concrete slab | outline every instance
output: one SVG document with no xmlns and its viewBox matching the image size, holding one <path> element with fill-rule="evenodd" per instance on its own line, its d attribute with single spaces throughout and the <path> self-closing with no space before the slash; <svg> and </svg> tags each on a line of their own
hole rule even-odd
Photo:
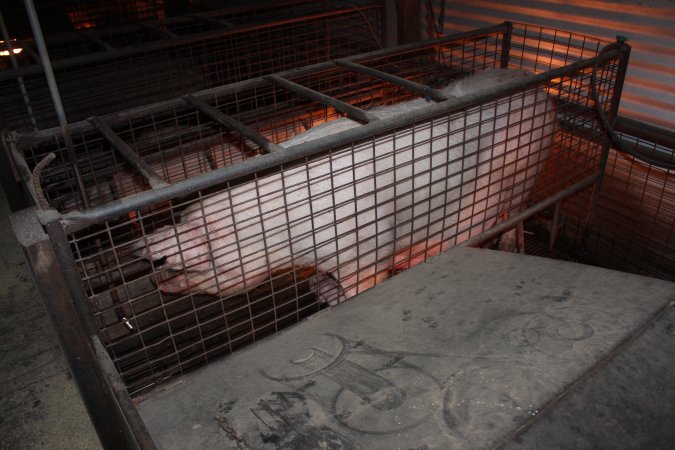
<svg viewBox="0 0 675 450">
<path fill-rule="evenodd" d="M 155 390 L 138 407 L 160 449 L 264 448 L 482 448 L 497 445 L 546 406 L 590 368 L 675 299 L 675 284 L 562 261 L 482 250 L 458 248 L 410 270 L 350 301 L 182 378 L 165 388 Z"/>
<path fill-rule="evenodd" d="M 44 449 L 93 450 L 101 448 L 96 434 L 79 396 L 53 330 L 31 279 L 22 254 L 9 225 L 7 200 L 0 189 L 0 449 Z"/>
<path fill-rule="evenodd" d="M 529 428 L 514 436 L 505 448 L 510 450 L 527 449 L 567 449 L 571 448 L 624 449 L 674 449 L 675 444 L 675 310 L 672 306 L 664 316 L 650 325 L 643 335 L 627 345 L 605 366 L 600 368 L 547 412 Z"/>
</svg>

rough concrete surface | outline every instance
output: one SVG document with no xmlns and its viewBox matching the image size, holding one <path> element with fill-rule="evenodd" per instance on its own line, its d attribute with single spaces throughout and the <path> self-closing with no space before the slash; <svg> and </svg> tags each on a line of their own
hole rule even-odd
<svg viewBox="0 0 675 450">
<path fill-rule="evenodd" d="M 675 299 L 675 284 L 557 260 L 482 250 L 456 248 L 394 278 L 348 302 L 186 376 L 162 390 L 153 391 L 138 408 L 153 437 L 161 449 L 251 448 L 256 449 L 342 448 L 355 449 L 466 449 L 489 448 L 506 443 L 513 432 L 538 417 L 552 400 L 605 358 Z M 572 448 L 578 433 L 571 432 L 561 438 L 561 447 Z M 530 448 L 549 448 L 545 436 L 550 429 Z"/>
<path fill-rule="evenodd" d="M 5 196 L 1 191 L 0 204 L 0 449 L 14 450 L 19 449 L 100 449 L 100 444 L 79 396 L 63 356 L 54 332 L 35 289 L 21 251 L 13 236 L 8 219 L 9 210 Z"/>
</svg>

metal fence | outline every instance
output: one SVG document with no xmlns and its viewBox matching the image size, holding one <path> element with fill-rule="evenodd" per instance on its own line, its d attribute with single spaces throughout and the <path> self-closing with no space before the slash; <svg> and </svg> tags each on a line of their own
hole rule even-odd
<svg viewBox="0 0 675 450">
<path fill-rule="evenodd" d="M 110 29 L 92 29 L 55 37 L 46 42 L 68 119 L 73 121 L 166 99 L 190 92 L 381 48 L 384 30 L 384 8 L 382 2 L 358 3 L 304 1 L 256 4 L 138 23 Z M 19 67 L 0 70 L 0 117 L 5 128 L 16 130 L 44 129 L 57 125 L 46 79 L 31 41 L 18 41 L 11 45 L 24 49 L 19 55 Z M 28 95 L 22 96 L 22 85 Z"/>
<path fill-rule="evenodd" d="M 566 225 L 583 236 L 603 162 L 604 134 L 593 111 L 592 77 L 599 105 L 611 116 L 615 114 L 627 57 L 626 45 L 601 52 L 607 43 L 542 27 L 507 25 L 370 53 L 212 89 L 166 102 L 71 124 L 78 165 L 73 166 L 58 131 L 24 133 L 12 143 L 30 170 L 51 151 L 57 159 L 44 169 L 39 190 L 60 214 L 41 213 L 63 274 L 83 321 L 99 336 L 130 393 L 137 394 L 168 378 L 204 364 L 353 295 L 448 248 L 495 229 L 544 210 L 569 197 L 578 207 Z M 80 169 L 84 186 L 78 187 L 73 167 Z M 86 196 L 93 207 L 82 210 L 81 197 Z M 485 71 L 498 68 L 525 69 L 521 71 Z M 490 82 L 472 86 L 482 75 Z"/>
</svg>

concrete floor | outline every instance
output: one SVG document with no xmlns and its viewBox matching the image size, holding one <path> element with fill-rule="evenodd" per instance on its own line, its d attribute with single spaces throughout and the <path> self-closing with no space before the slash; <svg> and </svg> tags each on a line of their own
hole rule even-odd
<svg viewBox="0 0 675 450">
<path fill-rule="evenodd" d="M 73 450 L 102 448 L 79 396 L 53 330 L 34 287 L 22 253 L 12 233 L 8 218 L 9 208 L 4 193 L 0 188 L 0 399 L 0 449 L 14 450 L 21 449 L 64 449 Z"/>
</svg>

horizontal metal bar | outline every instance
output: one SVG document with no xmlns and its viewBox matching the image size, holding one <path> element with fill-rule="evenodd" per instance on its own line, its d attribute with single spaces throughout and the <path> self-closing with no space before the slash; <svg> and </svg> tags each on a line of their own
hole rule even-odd
<svg viewBox="0 0 675 450">
<path fill-rule="evenodd" d="M 106 51 L 111 51 L 116 48 L 98 37 L 87 31 L 78 31 L 77 33 L 84 39 L 97 45 Z"/>
<path fill-rule="evenodd" d="M 121 200 L 98 206 L 85 211 L 75 211 L 62 215 L 63 223 L 71 233 L 91 224 L 126 214 L 129 210 L 138 209 L 156 203 L 228 182 L 265 170 L 288 164 L 306 158 L 315 156 L 330 149 L 340 148 L 351 142 L 355 142 L 411 124 L 485 103 L 507 95 L 533 87 L 545 81 L 563 76 L 590 67 L 595 63 L 593 58 L 524 79 L 515 80 L 496 87 L 491 87 L 482 92 L 464 96 L 460 98 L 451 98 L 443 102 L 430 104 L 419 109 L 406 112 L 391 118 L 383 119 L 287 148 L 283 151 L 271 153 L 248 159 L 234 165 L 228 166 L 189 178 L 162 188 L 138 193 Z M 604 60 L 621 55 L 618 50 L 595 57 Z M 45 215 L 46 223 L 55 217 Z"/>
<path fill-rule="evenodd" d="M 110 128 L 106 125 L 100 117 L 93 117 L 88 120 L 103 136 L 118 153 L 138 172 L 146 179 L 152 188 L 160 188 L 168 184 L 142 159 Z"/>
<path fill-rule="evenodd" d="M 594 174 L 578 182 L 525 210 L 513 216 L 507 220 L 481 233 L 470 238 L 466 241 L 460 244 L 460 246 L 475 247 L 488 240 L 496 238 L 505 232 L 515 227 L 520 223 L 528 219 L 554 205 L 558 202 L 575 194 L 578 192 L 591 186 L 598 180 L 599 174 Z"/>
<path fill-rule="evenodd" d="M 430 98 L 436 101 L 442 101 L 447 100 L 447 97 L 441 92 L 428 86 L 393 75 L 343 59 L 332 61 L 337 65 L 346 69 L 364 74 L 405 88 L 409 90 Z"/>
<path fill-rule="evenodd" d="M 282 147 L 268 140 L 263 136 L 240 122 L 210 106 L 204 101 L 189 95 L 182 98 L 186 103 L 192 106 L 212 119 L 222 126 L 230 130 L 238 133 L 258 145 L 264 152 L 268 153 L 279 152 L 283 150 Z"/>
<path fill-rule="evenodd" d="M 100 52 L 54 61 L 52 65 L 55 70 L 106 60 L 110 58 L 118 58 L 132 55 L 205 40 L 220 38 L 236 34 L 263 29 L 271 26 L 271 22 L 265 21 L 224 29 L 213 30 L 182 36 L 176 39 L 170 40 L 165 39 L 154 41 L 140 45 L 118 48 L 110 52 Z M 351 14 L 358 10 L 363 11 L 382 8 L 378 5 L 366 5 L 356 10 L 352 8 L 343 8 L 275 21 L 273 25 L 278 26 L 316 19 Z M 42 71 L 40 65 L 33 65 L 13 70 L 7 70 L 0 72 L 0 82 L 18 77 L 38 74 Z"/>
<path fill-rule="evenodd" d="M 185 16 L 195 21 L 211 25 L 214 25 L 227 28 L 231 28 L 235 26 L 234 24 L 216 18 L 203 15 L 195 13 L 185 14 Z"/>
<path fill-rule="evenodd" d="M 472 31 L 455 34 L 436 39 L 377 50 L 356 55 L 343 59 L 351 61 L 359 61 L 370 58 L 382 57 L 400 52 L 430 47 L 463 39 L 488 35 L 506 30 L 506 23 Z M 172 109 L 184 105 L 184 101 L 180 98 L 175 98 L 137 107 L 126 110 L 101 116 L 111 127 L 132 120 L 161 109 Z M 210 88 L 193 93 L 192 96 L 196 98 L 205 98 L 228 95 L 245 90 L 264 86 L 268 83 L 262 76 L 221 86 Z M 299 68 L 291 69 L 276 73 L 277 76 L 288 77 L 307 74 L 317 71 L 329 69 L 335 65 L 331 60 Z M 37 145 L 53 139 L 57 129 L 51 128 L 33 132 L 28 132 L 21 134 L 21 139 L 33 145 Z M 86 132 L 91 128 L 91 124 L 85 120 L 71 123 L 71 129 L 74 134 Z M 583 67 L 592 67 L 592 63 Z"/>
<path fill-rule="evenodd" d="M 167 30 L 167 29 L 156 26 L 154 26 L 144 22 L 139 22 L 137 25 L 141 28 L 148 30 L 164 38 L 171 39 L 175 39 L 179 37 L 178 35 Z"/>
<path fill-rule="evenodd" d="M 302 96 L 335 109 L 346 114 L 351 118 L 362 123 L 369 123 L 378 120 L 376 116 L 368 112 L 336 99 L 293 82 L 277 75 L 269 75 L 262 78 Z"/>
</svg>

